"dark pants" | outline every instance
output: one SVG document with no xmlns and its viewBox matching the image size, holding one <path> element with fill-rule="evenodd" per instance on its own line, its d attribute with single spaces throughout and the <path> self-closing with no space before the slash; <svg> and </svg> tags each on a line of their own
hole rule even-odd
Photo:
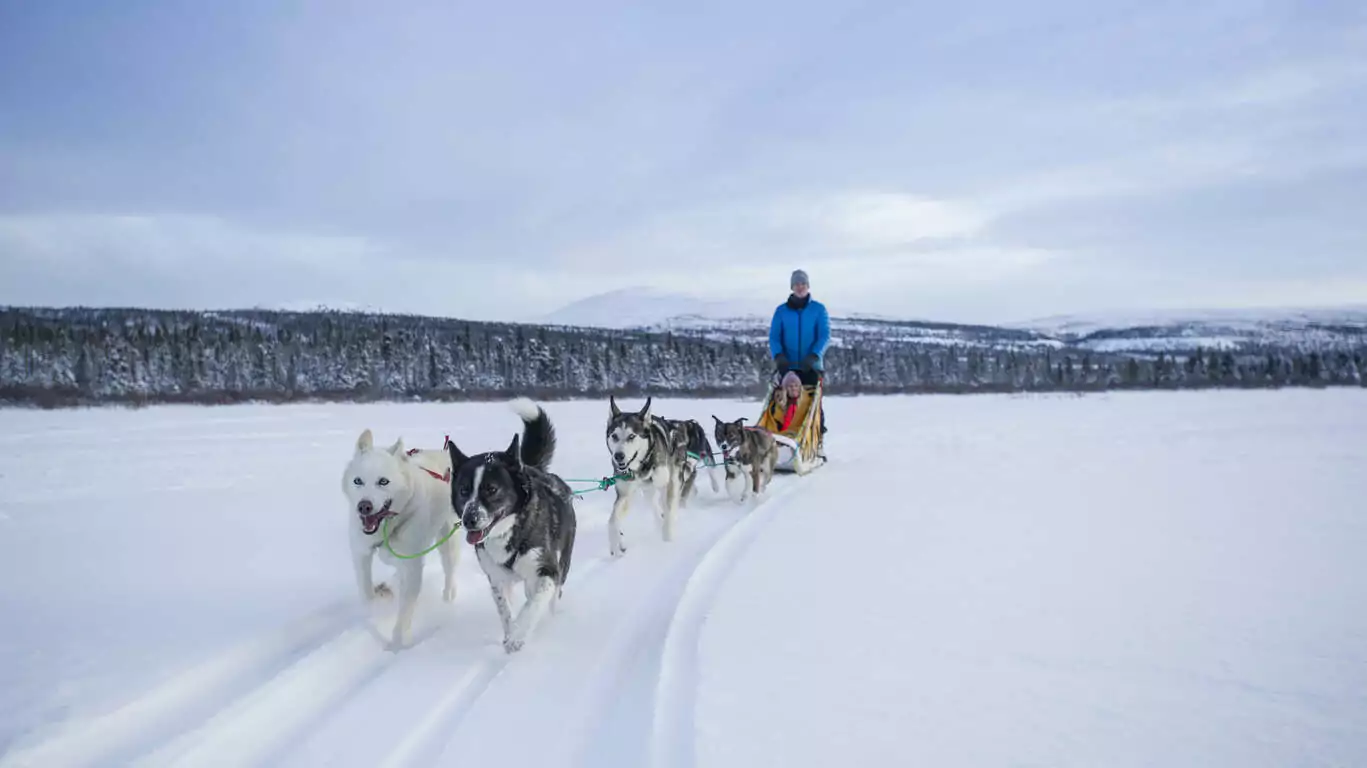
<svg viewBox="0 0 1367 768">
<path fill-rule="evenodd" d="M 815 370 L 801 370 L 799 369 L 794 371 L 798 376 L 801 382 L 805 386 L 816 386 L 818 382 L 824 380 L 824 372 Z M 824 434 L 827 430 L 826 418 L 824 412 L 824 398 L 819 410 L 819 415 L 821 422 L 821 434 Z"/>
</svg>

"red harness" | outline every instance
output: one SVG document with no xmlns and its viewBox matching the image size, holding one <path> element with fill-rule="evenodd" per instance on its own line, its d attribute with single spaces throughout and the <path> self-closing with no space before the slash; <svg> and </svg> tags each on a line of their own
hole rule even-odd
<svg viewBox="0 0 1367 768">
<path fill-rule="evenodd" d="M 450 484 L 451 476 L 451 469 L 448 467 L 444 474 L 439 474 L 425 467 L 419 467 L 424 471 L 434 478 L 444 483 Z M 445 451 L 450 442 L 448 434 L 444 439 L 442 450 Z M 414 448 L 407 451 L 407 455 L 411 456 L 423 449 Z"/>
</svg>

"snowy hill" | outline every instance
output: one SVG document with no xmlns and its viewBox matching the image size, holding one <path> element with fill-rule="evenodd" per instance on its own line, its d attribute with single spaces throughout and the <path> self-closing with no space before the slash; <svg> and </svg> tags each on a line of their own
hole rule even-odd
<svg viewBox="0 0 1367 768">
<path fill-rule="evenodd" d="M 1367 304 L 1332 307 L 1297 308 L 1221 309 L 1202 309 L 1099 312 L 1050 316 L 1009 324 L 1005 327 L 1028 329 L 1062 337 L 1066 336 L 1081 337 L 1098 331 L 1144 327 L 1216 326 L 1235 329 L 1250 330 L 1282 325 L 1348 325 L 1367 326 Z"/>
<path fill-rule="evenodd" d="M 1146 353 L 1245 349 L 1257 347 L 1340 349 L 1367 346 L 1367 305 L 1345 307 L 1272 310 L 1167 310 L 1061 315 L 999 326 L 946 323 L 862 314 L 831 317 L 834 347 L 874 341 L 936 346 L 955 345 L 991 349 L 1056 348 L 1070 347 L 1097 353 Z M 766 338 L 773 303 L 761 306 L 735 301 L 708 300 L 649 288 L 619 290 L 585 298 L 548 315 L 545 322 L 559 325 L 677 333 L 721 341 L 761 342 Z"/>
<path fill-rule="evenodd" d="M 633 287 L 602 293 L 573 302 L 543 317 L 542 321 L 551 325 L 616 329 L 650 329 L 674 327 L 703 327 L 719 323 L 767 323 L 773 306 L 765 307 L 762 303 L 733 300 L 713 300 L 646 287 Z"/>
<path fill-rule="evenodd" d="M 711 300 L 649 288 L 631 288 L 589 296 L 545 316 L 543 322 L 557 326 L 662 332 L 699 337 L 717 341 L 765 342 L 776 301 L 754 302 L 735 300 Z M 1030 330 L 901 319 L 866 313 L 831 317 L 832 345 L 838 347 L 869 341 L 921 344 L 940 347 L 955 345 L 986 348 L 1059 347 L 1060 343 L 1046 335 Z"/>
<path fill-rule="evenodd" d="M 1342 307 L 1308 308 L 1162 310 L 1053 316 L 1014 324 L 1009 327 L 1044 333 L 1067 343 L 1100 352 L 1185 351 L 1197 348 L 1214 349 L 1238 349 L 1252 346 L 1313 347 L 1357 346 L 1367 342 L 1367 305 L 1351 305 Z"/>
</svg>

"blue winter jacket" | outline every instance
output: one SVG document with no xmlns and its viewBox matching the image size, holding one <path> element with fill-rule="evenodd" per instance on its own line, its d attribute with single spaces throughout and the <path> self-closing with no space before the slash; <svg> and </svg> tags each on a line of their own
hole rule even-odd
<svg viewBox="0 0 1367 768">
<path fill-rule="evenodd" d="M 811 354 L 817 355 L 817 361 L 812 367 L 816 370 L 824 370 L 824 353 L 830 338 L 829 318 L 824 304 L 809 297 L 805 307 L 794 309 L 787 301 L 777 307 L 771 321 L 769 344 L 771 356 L 776 356 L 781 352 L 788 358 L 790 370 L 801 370 L 803 358 Z"/>
</svg>

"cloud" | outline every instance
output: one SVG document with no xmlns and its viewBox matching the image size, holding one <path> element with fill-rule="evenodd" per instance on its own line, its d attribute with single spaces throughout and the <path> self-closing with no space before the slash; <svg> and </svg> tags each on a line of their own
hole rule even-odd
<svg viewBox="0 0 1367 768">
<path fill-rule="evenodd" d="M 628 267 L 645 264 L 653 268 L 684 262 L 705 261 L 763 263 L 789 263 L 795 258 L 821 258 L 836 254 L 859 254 L 909 248 L 928 241 L 971 238 L 989 221 L 989 214 L 964 203 L 893 192 L 856 190 L 843 192 L 788 194 L 767 198 L 730 200 L 658 214 L 637 225 L 603 240 L 572 247 L 562 254 L 562 263 Z"/>
<path fill-rule="evenodd" d="M 1263 297 L 1278 280 L 1353 280 L 1364 248 L 1362 223 L 1350 202 L 1367 197 L 1367 74 L 1362 56 L 1367 19 L 1359 3 L 1302 6 L 1218 0 L 1198 5 L 975 2 L 942 6 L 757 2 L 679 14 L 645 6 L 546 7 L 532 19 L 494 5 L 282 10 L 276 3 L 225 4 L 191 11 L 165 5 L 105 11 L 36 4 L 8 16 L 0 79 L 0 300 L 221 306 L 317 300 L 488 318 L 533 317 L 592 293 L 638 285 L 729 295 L 782 293 L 792 267 L 808 267 L 819 290 L 852 312 L 902 304 L 960 319 L 1051 314 L 1105 302 L 1168 302 L 1196 283 L 1209 295 Z"/>
</svg>

